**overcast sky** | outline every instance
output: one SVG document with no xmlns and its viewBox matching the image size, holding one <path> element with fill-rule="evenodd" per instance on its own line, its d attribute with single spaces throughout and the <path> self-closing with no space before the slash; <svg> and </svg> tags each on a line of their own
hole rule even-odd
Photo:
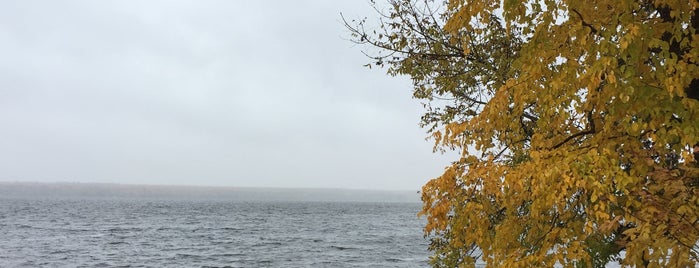
<svg viewBox="0 0 699 268">
<path fill-rule="evenodd" d="M 341 24 L 340 11 L 347 17 L 374 17 L 374 12 L 366 1 L 23 1 L 2 1 L 0 15 L 0 181 L 52 181 L 262 187 L 313 187 L 416 190 L 430 178 L 439 175 L 448 158 L 432 152 L 424 130 L 417 126 L 423 108 L 412 96 L 409 79 L 388 77 L 384 71 L 362 67 L 367 61 L 360 48 L 348 41 L 349 34 Z"/>
</svg>

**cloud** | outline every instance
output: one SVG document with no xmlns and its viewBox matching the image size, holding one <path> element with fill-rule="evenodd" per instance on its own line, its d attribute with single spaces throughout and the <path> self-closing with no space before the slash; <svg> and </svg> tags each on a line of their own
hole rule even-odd
<svg viewBox="0 0 699 268">
<path fill-rule="evenodd" d="M 424 131 L 417 127 L 421 106 L 410 98 L 410 83 L 403 78 L 389 78 L 383 72 L 360 67 L 366 60 L 356 47 L 342 37 L 348 37 L 339 20 L 339 13 L 366 15 L 373 14 L 367 3 L 344 3 L 325 1 L 282 2 L 276 1 L 163 1 L 159 2 L 85 1 L 50 2 L 18 1 L 6 5 L 0 12 L 0 105 L 0 163 L 0 180 L 66 181 L 283 187 L 330 187 L 392 189 L 416 189 L 430 177 L 438 175 L 446 159 L 430 153 L 430 143 L 423 141 Z"/>
</svg>

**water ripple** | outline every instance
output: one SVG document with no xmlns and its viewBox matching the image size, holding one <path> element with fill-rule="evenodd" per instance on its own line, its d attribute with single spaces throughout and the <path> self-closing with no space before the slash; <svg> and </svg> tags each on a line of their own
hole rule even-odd
<svg viewBox="0 0 699 268">
<path fill-rule="evenodd" d="M 9 200 L 0 201 L 0 228 L 3 238 L 0 242 L 0 267 L 173 267 L 427 267 L 427 242 L 422 238 L 421 226 L 425 223 L 415 217 L 420 204 L 336 203 L 273 203 L 182 201 L 92 200 Z"/>
</svg>

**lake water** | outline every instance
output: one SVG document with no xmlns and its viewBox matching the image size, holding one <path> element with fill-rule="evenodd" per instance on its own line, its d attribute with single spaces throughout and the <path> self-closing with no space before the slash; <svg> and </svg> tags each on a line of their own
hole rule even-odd
<svg viewBox="0 0 699 268">
<path fill-rule="evenodd" d="M 186 200 L 138 200 L 0 199 L 0 267 L 426 267 L 429 253 L 422 231 L 424 220 L 416 217 L 421 203 L 281 202 L 202 201 Z"/>
</svg>

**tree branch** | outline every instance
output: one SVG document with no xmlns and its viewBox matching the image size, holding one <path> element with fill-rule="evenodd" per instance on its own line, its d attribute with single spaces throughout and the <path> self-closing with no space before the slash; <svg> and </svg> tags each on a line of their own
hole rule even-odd
<svg viewBox="0 0 699 268">
<path fill-rule="evenodd" d="M 571 11 L 572 11 L 578 15 L 581 21 L 582 25 L 587 27 L 590 28 L 592 33 L 597 34 L 599 31 L 592 25 L 586 22 L 580 12 L 579 12 L 575 9 L 571 9 Z"/>
</svg>

